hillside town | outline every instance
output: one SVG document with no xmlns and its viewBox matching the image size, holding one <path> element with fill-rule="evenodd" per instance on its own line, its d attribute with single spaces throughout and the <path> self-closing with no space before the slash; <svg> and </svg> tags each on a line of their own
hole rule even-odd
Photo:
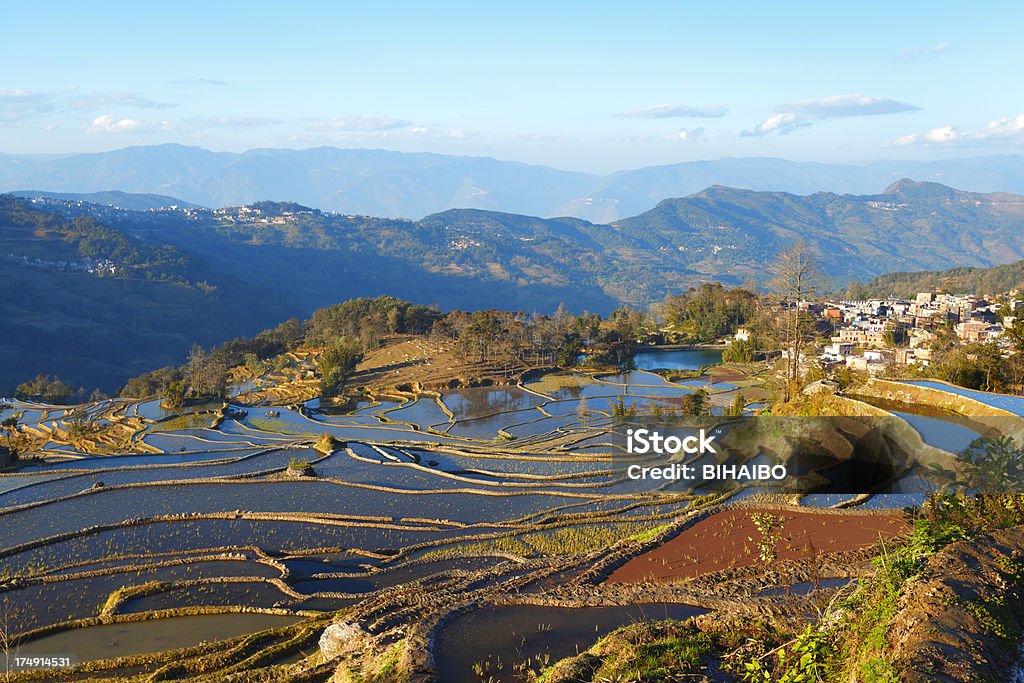
<svg viewBox="0 0 1024 683">
<path fill-rule="evenodd" d="M 1024 300 L 1008 297 L 1003 300 L 990 301 L 978 296 L 923 292 L 911 300 L 895 298 L 817 302 L 803 301 L 799 307 L 821 323 L 831 324 L 833 331 L 829 343 L 819 345 L 814 361 L 823 369 L 833 369 L 843 366 L 876 374 L 891 366 L 929 365 L 933 358 L 933 346 L 941 330 L 952 330 L 961 343 L 994 342 L 1002 351 L 1008 351 L 1012 342 L 1003 334 L 1013 326 L 1024 306 Z M 736 333 L 736 339 L 745 340 L 749 338 L 749 331 L 742 329 Z M 813 359 L 801 356 L 801 362 L 809 362 Z"/>
</svg>

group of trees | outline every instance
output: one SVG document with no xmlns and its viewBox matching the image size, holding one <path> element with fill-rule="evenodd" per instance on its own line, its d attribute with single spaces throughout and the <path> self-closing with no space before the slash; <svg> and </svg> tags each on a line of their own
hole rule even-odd
<svg viewBox="0 0 1024 683">
<path fill-rule="evenodd" d="M 39 373 L 34 379 L 19 384 L 14 392 L 16 397 L 25 400 L 34 400 L 49 403 L 62 404 L 70 402 L 77 394 L 74 388 L 62 381 L 59 377 Z"/>
<path fill-rule="evenodd" d="M 302 343 L 305 337 L 305 324 L 297 319 L 290 319 L 269 330 L 263 331 L 251 338 L 236 338 L 213 348 L 208 351 L 197 345 L 193 347 L 185 364 L 181 366 L 169 366 L 131 378 L 119 393 L 123 397 L 141 397 L 162 396 L 170 408 L 180 405 L 188 398 L 222 398 L 227 390 L 228 372 L 230 368 L 241 365 L 255 366 L 263 360 L 272 358 Z"/>
<path fill-rule="evenodd" d="M 852 282 L 847 289 L 847 297 L 853 299 L 865 299 L 891 296 L 912 297 L 918 292 L 941 291 L 956 294 L 995 294 L 1024 288 L 1024 260 L 986 268 L 974 267 L 958 267 L 942 271 L 898 272 L 879 276 L 863 284 Z"/>
<path fill-rule="evenodd" d="M 217 398 L 225 396 L 230 368 L 241 364 L 256 368 L 289 349 L 305 346 L 321 349 L 317 362 L 325 395 L 338 394 L 362 357 L 390 335 L 421 335 L 438 348 L 453 349 L 464 363 L 504 364 L 510 369 L 537 366 L 571 367 L 576 364 L 585 347 L 595 354 L 594 362 L 627 363 L 636 344 L 657 329 L 650 315 L 623 305 L 606 319 L 593 313 L 571 314 L 562 306 L 552 315 L 493 310 L 443 313 L 435 308 L 414 304 L 388 296 L 355 299 L 315 311 L 307 321 L 291 320 L 248 339 L 238 338 L 208 350 L 195 346 L 183 366 L 167 367 L 130 379 L 120 393 L 126 397 L 162 396 L 172 406 L 191 398 Z"/>
<path fill-rule="evenodd" d="M 561 306 L 553 315 L 530 315 L 520 312 L 490 310 L 473 312 L 453 311 L 432 325 L 431 336 L 436 344 L 450 344 L 465 362 L 504 363 L 520 366 L 560 365 L 567 368 L 575 365 L 583 348 L 603 338 L 600 315 L 592 314 L 572 315 Z"/>
<path fill-rule="evenodd" d="M 992 342 L 961 344 L 949 341 L 949 336 L 956 336 L 950 331 L 944 334 L 940 333 L 932 346 L 933 357 L 929 367 L 917 369 L 918 374 L 939 379 L 967 388 L 993 392 L 1024 393 L 1024 344 L 1017 342 L 1013 344 L 1012 352 L 1008 353 Z"/>
<path fill-rule="evenodd" d="M 342 338 L 355 338 L 364 349 L 374 348 L 385 336 L 399 334 L 428 334 L 434 324 L 444 316 L 435 308 L 414 304 L 389 296 L 352 299 L 339 304 L 316 310 L 305 325 L 304 343 L 314 346 L 324 346 L 333 344 Z"/>
<path fill-rule="evenodd" d="M 660 310 L 666 322 L 694 342 L 711 342 L 732 334 L 739 328 L 753 321 L 760 306 L 759 296 L 746 288 L 727 289 L 720 283 L 706 283 L 681 295 L 667 297 Z"/>
<path fill-rule="evenodd" d="M 324 396 L 333 396 L 340 393 L 348 376 L 353 372 L 363 356 L 363 350 L 355 338 L 343 338 L 326 349 L 319 355 L 317 360 L 321 376 L 321 388 Z"/>
</svg>

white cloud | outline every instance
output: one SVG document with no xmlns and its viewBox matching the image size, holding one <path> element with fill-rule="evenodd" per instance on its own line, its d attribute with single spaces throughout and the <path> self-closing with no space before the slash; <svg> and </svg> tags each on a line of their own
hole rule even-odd
<svg viewBox="0 0 1024 683">
<path fill-rule="evenodd" d="M 413 127 L 412 121 L 382 116 L 359 116 L 333 118 L 315 122 L 306 127 L 311 131 L 381 131 Z"/>
<path fill-rule="evenodd" d="M 665 137 L 667 140 L 676 141 L 688 142 L 705 140 L 704 132 L 704 128 L 700 127 L 689 130 L 684 128 L 683 128 Z"/>
<path fill-rule="evenodd" d="M 132 133 L 176 130 L 174 126 L 168 121 L 159 122 L 153 122 L 132 118 L 117 118 L 109 114 L 96 117 L 85 130 L 90 133 Z"/>
<path fill-rule="evenodd" d="M 918 133 L 910 133 L 899 137 L 890 142 L 890 146 L 945 146 L 961 144 L 966 145 L 980 145 L 1000 143 L 1024 144 L 1024 112 L 1014 117 L 993 120 L 980 129 L 963 131 L 952 125 L 942 126 Z"/>
<path fill-rule="evenodd" d="M 915 61 L 934 57 L 947 51 L 952 48 L 952 43 L 948 42 L 940 42 L 930 47 L 918 46 L 904 48 L 897 53 L 897 57 L 904 61 Z"/>
<path fill-rule="evenodd" d="M 40 93 L 18 88 L 12 89 L 0 89 L 0 123 L 10 123 L 51 112 L 57 107 L 54 96 L 48 93 Z"/>
<path fill-rule="evenodd" d="M 777 133 L 781 135 L 786 135 L 804 127 L 810 126 L 811 122 L 807 118 L 794 113 L 777 113 L 755 126 L 753 130 L 741 132 L 741 136 L 747 136 L 760 137 L 773 133 Z"/>
<path fill-rule="evenodd" d="M 918 106 L 886 98 L 861 95 L 841 95 L 800 101 L 781 105 L 776 108 L 777 112 L 795 114 L 809 118 L 815 118 L 819 119 L 889 114 L 920 110 Z"/>
<path fill-rule="evenodd" d="M 75 96 L 70 103 L 73 108 L 82 110 L 99 109 L 121 106 L 149 109 L 169 109 L 178 106 L 176 103 L 156 101 L 134 93 L 111 92 L 107 93 L 93 93 Z"/>
<path fill-rule="evenodd" d="M 202 85 L 223 87 L 227 85 L 227 82 L 222 80 L 210 78 L 191 78 L 189 79 L 183 79 L 174 81 L 171 83 L 178 85 Z"/>
<path fill-rule="evenodd" d="M 1012 118 L 1005 118 L 992 121 L 986 125 L 983 129 L 975 132 L 975 136 L 981 139 L 996 138 L 996 139 L 1003 138 L 1008 139 L 1024 137 L 1024 112 Z"/>
<path fill-rule="evenodd" d="M 240 128 L 276 125 L 280 125 L 286 122 L 282 119 L 266 117 L 242 116 L 218 116 L 214 117 L 207 117 L 191 118 L 186 121 L 194 127 L 223 127 L 227 128 L 236 127 Z"/>
<path fill-rule="evenodd" d="M 662 104 L 641 109 L 624 112 L 615 115 L 622 118 L 645 118 L 649 119 L 672 118 L 720 118 L 728 112 L 728 107 L 722 104 L 700 107 L 685 105 Z"/>
<path fill-rule="evenodd" d="M 78 114 L 92 110 L 125 107 L 152 109 L 166 109 L 178 106 L 173 103 L 156 101 L 135 93 L 122 93 L 118 92 L 79 94 L 77 86 L 72 86 L 63 92 L 36 92 L 20 88 L 4 89 L 0 88 L 0 123 L 12 123 L 49 114 L 59 115 Z"/>
<path fill-rule="evenodd" d="M 841 118 L 891 114 L 921 110 L 918 106 L 888 98 L 862 95 L 839 95 L 805 100 L 784 104 L 775 108 L 776 113 L 750 130 L 741 132 L 741 136 L 761 137 L 773 133 L 785 135 L 820 121 Z"/>
</svg>

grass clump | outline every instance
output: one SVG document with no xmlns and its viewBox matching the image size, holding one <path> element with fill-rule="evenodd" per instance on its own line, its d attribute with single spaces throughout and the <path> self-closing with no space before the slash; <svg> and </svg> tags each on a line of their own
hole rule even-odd
<svg viewBox="0 0 1024 683">
<path fill-rule="evenodd" d="M 338 447 L 338 441 L 332 434 L 324 432 L 320 435 L 314 447 L 315 450 L 324 454 L 330 454 Z"/>
</svg>

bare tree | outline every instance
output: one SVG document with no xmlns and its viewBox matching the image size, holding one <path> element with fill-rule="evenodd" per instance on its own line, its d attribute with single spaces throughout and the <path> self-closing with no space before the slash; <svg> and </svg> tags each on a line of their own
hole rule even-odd
<svg viewBox="0 0 1024 683">
<path fill-rule="evenodd" d="M 798 385 L 798 371 L 800 350 L 807 338 L 810 326 L 806 316 L 801 315 L 800 304 L 818 291 L 825 280 L 810 249 L 803 240 L 779 252 L 770 270 L 773 275 L 770 285 L 773 290 L 782 296 L 783 304 L 788 307 L 783 327 L 784 345 L 788 354 L 786 392 L 786 399 L 791 398 Z"/>
</svg>

